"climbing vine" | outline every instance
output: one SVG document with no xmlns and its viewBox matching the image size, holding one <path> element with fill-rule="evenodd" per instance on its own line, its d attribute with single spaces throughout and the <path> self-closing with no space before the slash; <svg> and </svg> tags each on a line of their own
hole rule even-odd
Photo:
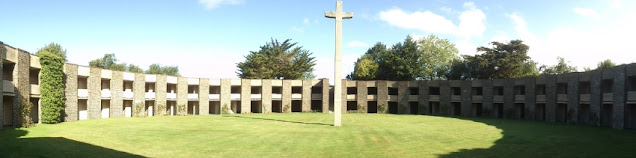
<svg viewBox="0 0 636 158">
<path fill-rule="evenodd" d="M 41 118 L 43 123 L 49 123 L 49 124 L 61 122 L 62 111 L 64 107 L 65 103 L 64 96 L 64 80 L 63 82 L 64 75 L 63 68 L 65 59 L 51 53 L 45 51 L 39 54 L 41 67 L 41 79 L 41 104 L 42 114 Z"/>
</svg>

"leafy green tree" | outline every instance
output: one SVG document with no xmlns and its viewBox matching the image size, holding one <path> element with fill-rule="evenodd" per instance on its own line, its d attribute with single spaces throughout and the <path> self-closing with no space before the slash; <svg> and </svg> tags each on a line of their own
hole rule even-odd
<svg viewBox="0 0 636 158">
<path fill-rule="evenodd" d="M 127 69 L 128 72 L 140 73 L 144 73 L 143 68 L 142 70 L 139 66 L 132 64 L 128 64 Z"/>
<path fill-rule="evenodd" d="M 436 79 L 444 79 L 449 72 L 454 60 L 458 60 L 458 50 L 453 43 L 446 39 L 441 39 L 433 35 L 428 36 L 417 40 L 419 48 L 422 54 L 419 60 L 423 62 L 424 65 L 423 70 L 423 74 L 422 78 L 431 80 Z"/>
<path fill-rule="evenodd" d="M 354 72 L 352 74 L 350 78 L 352 79 L 359 80 L 372 80 L 376 78 L 377 73 L 379 65 L 374 61 L 373 60 L 370 55 L 366 54 L 359 59 L 355 62 Z"/>
<path fill-rule="evenodd" d="M 60 44 L 55 43 L 51 43 L 47 45 L 46 45 L 42 48 L 39 49 L 36 53 L 37 56 L 42 56 L 40 55 L 44 52 L 52 53 L 50 54 L 56 55 L 60 57 L 66 61 L 67 61 L 66 50 L 62 48 Z"/>
<path fill-rule="evenodd" d="M 156 63 L 155 64 L 151 64 L 148 69 L 148 70 L 145 71 L 146 74 L 161 74 L 175 76 L 179 76 L 179 70 L 177 66 L 164 66 L 160 64 Z"/>
<path fill-rule="evenodd" d="M 468 55 L 463 56 L 466 65 L 470 71 L 468 77 L 470 79 L 491 79 L 514 78 L 538 75 L 536 65 L 527 54 L 529 47 L 520 40 L 513 40 L 507 43 L 491 42 L 492 47 L 478 47 L 477 51 L 484 53 L 472 56 Z"/>
<path fill-rule="evenodd" d="M 316 77 L 316 75 L 312 72 L 306 72 L 305 74 L 304 72 L 303 79 L 308 80 L 315 79 Z"/>
<path fill-rule="evenodd" d="M 117 61 L 115 54 L 111 54 L 106 54 L 101 58 L 96 59 L 89 62 L 89 66 L 94 67 L 100 68 L 113 70 L 124 71 L 126 70 L 126 64 L 121 64 L 117 63 L 118 59 Z"/>
<path fill-rule="evenodd" d="M 616 66 L 616 64 L 609 59 L 606 59 L 606 60 L 599 62 L 596 69 L 601 69 L 610 68 Z"/>
<path fill-rule="evenodd" d="M 379 67 L 377 73 L 376 79 L 391 80 L 397 80 L 401 81 L 408 80 L 414 80 L 422 77 L 424 70 L 425 63 L 420 60 L 423 55 L 418 52 L 418 43 L 409 36 L 407 36 L 403 43 L 398 43 L 393 46 L 389 52 L 382 54 L 380 54 L 378 59 L 377 59 Z"/>
<path fill-rule="evenodd" d="M 40 62 L 42 66 L 41 73 L 41 99 L 42 119 L 41 117 L 43 123 L 57 123 L 61 122 L 63 106 L 65 105 L 64 96 L 64 80 L 63 82 L 64 75 L 63 68 L 65 60 L 63 58 L 56 54 L 51 53 L 45 50 L 46 51 L 39 52 Z"/>
<path fill-rule="evenodd" d="M 315 57 L 311 57 L 312 53 L 296 45 L 298 43 L 290 43 L 291 39 L 287 39 L 281 43 L 277 40 L 271 39 L 271 42 L 267 42 L 265 45 L 261 46 L 259 51 L 251 51 L 246 57 L 245 55 L 246 60 L 237 64 L 238 69 L 237 74 L 240 78 L 251 79 L 303 79 L 307 73 L 313 72 L 313 66 L 315 66 Z"/>
<path fill-rule="evenodd" d="M 543 69 L 542 74 L 547 75 L 551 75 L 569 73 L 578 71 L 576 70 L 578 69 L 574 66 L 569 65 L 562 57 L 557 57 L 558 62 L 557 65 L 551 66 L 549 67 L 544 65 L 540 68 Z"/>
</svg>

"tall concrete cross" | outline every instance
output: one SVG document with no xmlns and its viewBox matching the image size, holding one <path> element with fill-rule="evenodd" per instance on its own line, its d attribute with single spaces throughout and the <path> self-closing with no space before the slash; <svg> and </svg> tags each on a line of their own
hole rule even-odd
<svg viewBox="0 0 636 158">
<path fill-rule="evenodd" d="M 342 23 L 342 19 L 349 19 L 353 18 L 353 12 L 342 12 L 342 1 L 336 1 L 336 12 L 325 12 L 325 17 L 330 18 L 335 18 L 335 50 L 334 73 L 334 81 L 335 85 L 334 90 L 334 126 L 341 126 L 341 117 L 342 103 L 341 101 L 342 97 L 341 93 L 342 89 L 342 85 L 341 81 L 342 81 L 340 72 L 341 68 L 341 57 Z"/>
</svg>

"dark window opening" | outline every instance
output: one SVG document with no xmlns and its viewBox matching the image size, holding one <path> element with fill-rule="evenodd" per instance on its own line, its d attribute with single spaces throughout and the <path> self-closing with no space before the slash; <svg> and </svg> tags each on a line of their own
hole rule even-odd
<svg viewBox="0 0 636 158">
<path fill-rule="evenodd" d="M 567 104 L 557 104 L 557 117 L 556 121 L 558 122 L 562 122 L 563 123 L 567 121 Z"/>
<path fill-rule="evenodd" d="M 357 94 L 357 88 L 355 87 L 349 87 L 345 88 L 347 89 L 347 94 Z"/>
<path fill-rule="evenodd" d="M 439 115 L 440 110 L 439 109 L 439 104 L 441 103 L 437 102 L 429 102 L 429 108 L 428 108 L 430 116 L 431 115 Z"/>
<path fill-rule="evenodd" d="M 282 87 L 272 87 L 272 94 L 282 94 Z"/>
<path fill-rule="evenodd" d="M 282 113 L 282 102 L 280 101 L 272 101 L 272 112 L 275 113 Z"/>
<path fill-rule="evenodd" d="M 210 86 L 209 90 L 209 94 L 220 94 L 220 86 Z"/>
<path fill-rule="evenodd" d="M 440 88 L 438 87 L 429 87 L 429 94 L 432 95 L 440 95 Z"/>
<path fill-rule="evenodd" d="M 494 103 L 493 105 L 494 107 L 496 118 L 503 118 L 504 111 L 503 110 L 503 103 Z"/>
<path fill-rule="evenodd" d="M 413 95 L 419 95 L 419 88 L 415 87 L 410 87 L 409 90 L 410 93 L 408 94 Z"/>
<path fill-rule="evenodd" d="M 590 94 L 590 82 L 579 82 L 579 94 Z"/>
<path fill-rule="evenodd" d="M 311 93 L 314 94 L 321 94 L 322 92 L 322 88 L 324 87 L 312 87 L 311 89 Z"/>
<path fill-rule="evenodd" d="M 501 86 L 497 86 L 493 87 L 493 95 L 498 96 L 503 96 L 504 94 L 504 88 Z"/>
<path fill-rule="evenodd" d="M 322 100 L 312 100 L 311 103 L 311 110 L 315 112 L 322 112 Z"/>
<path fill-rule="evenodd" d="M 232 86 L 231 89 L 231 93 L 241 93 L 241 87 L 239 86 Z"/>
<path fill-rule="evenodd" d="M 398 102 L 388 102 L 388 113 L 393 114 L 397 114 L 398 112 Z"/>
<path fill-rule="evenodd" d="M 517 95 L 525 95 L 525 86 L 519 85 L 521 86 L 515 86 L 514 89 L 514 94 Z"/>
<path fill-rule="evenodd" d="M 483 95 L 483 88 L 481 87 L 472 87 L 472 95 L 479 96 Z"/>
<path fill-rule="evenodd" d="M 601 126 L 606 127 L 612 127 L 613 113 L 613 104 L 603 104 L 601 110 L 601 116 L 600 120 L 601 122 Z"/>
<path fill-rule="evenodd" d="M 418 102 L 409 102 L 409 106 L 410 114 L 418 114 L 419 106 Z"/>
<path fill-rule="evenodd" d="M 568 88 L 567 84 L 565 83 L 558 83 L 557 86 L 557 94 L 567 94 Z"/>
<path fill-rule="evenodd" d="M 368 87 L 367 89 L 368 95 L 377 95 L 377 87 Z"/>
<path fill-rule="evenodd" d="M 525 104 L 521 103 L 516 103 L 515 106 L 515 118 L 518 119 L 524 119 L 525 117 Z"/>
<path fill-rule="evenodd" d="M 389 87 L 388 90 L 388 95 L 398 95 L 398 88 Z"/>
<path fill-rule="evenodd" d="M 578 123 L 581 124 L 589 125 L 590 123 L 590 116 L 591 114 L 590 109 L 590 105 L 588 104 L 580 104 L 579 107 L 578 119 Z"/>
<path fill-rule="evenodd" d="M 451 87 L 451 95 L 461 95 L 461 88 L 459 87 Z"/>
<path fill-rule="evenodd" d="M 302 93 L 302 87 L 292 87 L 292 93 L 297 94 Z"/>
<path fill-rule="evenodd" d="M 612 79 L 608 79 L 606 80 L 602 80 L 602 93 L 613 93 L 613 81 Z"/>
<path fill-rule="evenodd" d="M 452 102 L 451 104 L 453 108 L 453 115 L 456 116 L 461 116 L 461 103 L 459 102 Z"/>
<path fill-rule="evenodd" d="M 537 95 L 545 95 L 546 93 L 546 89 L 545 85 L 536 85 L 536 86 L 535 90 Z"/>
<path fill-rule="evenodd" d="M 357 101 L 347 101 L 347 111 L 357 111 L 358 109 Z"/>
<path fill-rule="evenodd" d="M 483 111 L 482 113 L 483 108 L 482 110 L 482 104 L 480 103 L 473 103 L 473 112 L 472 110 L 473 116 L 478 117 L 482 117 Z"/>
<path fill-rule="evenodd" d="M 636 91 L 636 76 L 629 76 L 627 81 L 628 91 Z"/>
<path fill-rule="evenodd" d="M 302 112 L 302 101 L 300 100 L 292 100 L 291 111 L 294 112 Z"/>
<path fill-rule="evenodd" d="M 377 101 L 368 101 L 367 104 L 367 113 L 377 113 Z"/>
</svg>

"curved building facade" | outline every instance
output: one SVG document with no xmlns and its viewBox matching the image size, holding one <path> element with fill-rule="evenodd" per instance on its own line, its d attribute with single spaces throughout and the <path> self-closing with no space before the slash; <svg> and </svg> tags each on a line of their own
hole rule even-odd
<svg viewBox="0 0 636 158">
<path fill-rule="evenodd" d="M 63 117 L 64 121 L 126 117 L 166 115 L 202 115 L 228 113 L 253 113 L 328 112 L 333 110 L 333 95 L 342 95 L 343 112 L 352 111 L 368 113 L 416 114 L 454 116 L 487 117 L 569 123 L 625 129 L 636 129 L 636 64 L 622 65 L 607 69 L 573 73 L 525 78 L 484 80 L 432 80 L 410 81 L 357 81 L 343 80 L 342 94 L 334 94 L 328 79 L 314 80 L 226 79 L 193 78 L 114 71 L 66 63 L 64 67 L 65 75 L 65 95 L 66 103 Z M 6 126 L 16 124 L 20 101 L 24 99 L 34 104 L 31 115 L 35 122 L 39 122 L 40 110 L 39 101 L 40 96 L 39 77 L 40 67 L 39 58 L 27 52 L 0 42 L 2 55 L 2 81 L 0 85 L 3 90 L 0 109 L 0 122 Z"/>
</svg>

